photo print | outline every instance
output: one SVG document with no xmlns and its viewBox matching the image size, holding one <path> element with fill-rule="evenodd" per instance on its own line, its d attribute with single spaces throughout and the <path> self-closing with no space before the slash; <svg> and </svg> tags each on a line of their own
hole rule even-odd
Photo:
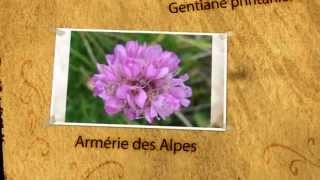
<svg viewBox="0 0 320 180">
<path fill-rule="evenodd" d="M 71 125 L 96 126 L 180 129 L 225 131 L 226 126 L 226 92 L 227 58 L 227 33 L 194 33 L 172 32 L 131 31 L 109 30 L 95 30 L 58 28 L 56 35 L 54 70 L 50 123 L 60 125 Z"/>
</svg>

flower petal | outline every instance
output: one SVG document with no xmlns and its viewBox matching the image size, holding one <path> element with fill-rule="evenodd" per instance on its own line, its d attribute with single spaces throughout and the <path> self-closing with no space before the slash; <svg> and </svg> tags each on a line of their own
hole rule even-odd
<svg viewBox="0 0 320 180">
<path fill-rule="evenodd" d="M 186 92 L 185 94 L 184 88 L 180 87 L 174 87 L 170 89 L 170 94 L 177 98 L 182 98 L 186 97 Z"/>
<path fill-rule="evenodd" d="M 114 55 L 108 54 L 104 57 L 106 58 L 106 63 L 107 61 L 108 65 L 110 65 L 114 64 L 115 60 L 115 59 Z"/>
<path fill-rule="evenodd" d="M 191 103 L 189 99 L 183 99 L 182 98 L 181 103 L 184 107 L 188 107 L 190 104 Z"/>
<path fill-rule="evenodd" d="M 127 55 L 130 57 L 136 57 L 139 47 L 139 45 L 137 41 L 128 41 L 126 44 Z"/>
<path fill-rule="evenodd" d="M 105 101 L 105 110 L 108 114 L 113 115 L 119 112 L 120 112 L 123 107 L 123 106 L 122 102 L 118 99 L 113 97 L 109 98 L 107 98 L 109 99 Z"/>
<path fill-rule="evenodd" d="M 156 79 L 159 79 L 165 77 L 169 72 L 169 68 L 165 67 L 163 68 L 161 68 L 157 76 L 156 75 Z"/>
<path fill-rule="evenodd" d="M 105 66 L 106 65 L 97 63 L 96 66 L 99 73 L 102 73 L 105 67 Z"/>
<path fill-rule="evenodd" d="M 135 109 L 136 107 L 135 103 L 134 102 L 134 97 L 128 94 L 127 93 L 126 100 L 127 98 L 127 102 L 130 107 L 131 108 Z"/>
<path fill-rule="evenodd" d="M 192 91 L 191 87 L 187 86 L 186 87 L 185 85 L 184 90 L 186 94 L 186 97 L 191 97 L 192 95 Z"/>
<path fill-rule="evenodd" d="M 150 124 L 154 122 L 154 120 L 157 115 L 157 114 L 154 108 L 151 106 L 150 108 L 146 108 L 144 112 L 146 120 L 150 123 Z"/>
<path fill-rule="evenodd" d="M 115 48 L 114 53 L 117 61 L 120 62 L 126 59 L 127 57 L 127 53 L 125 47 L 121 45 L 117 45 Z"/>
<path fill-rule="evenodd" d="M 163 119 L 164 119 L 170 115 L 174 112 L 178 110 L 179 110 L 180 106 L 180 101 L 171 95 L 169 94 L 163 94 L 165 95 L 160 95 L 156 97 L 152 105 L 153 105 L 156 111 L 161 117 Z"/>
<path fill-rule="evenodd" d="M 187 81 L 189 78 L 188 74 L 185 74 L 179 77 L 179 79 L 181 79 L 183 81 Z"/>
<path fill-rule="evenodd" d="M 149 62 L 153 63 L 157 61 L 158 61 L 159 58 L 162 52 L 162 49 L 160 45 L 156 44 L 152 45 L 151 45 L 146 48 L 144 52 L 144 59 L 148 60 L 146 61 Z"/>
<path fill-rule="evenodd" d="M 147 100 L 147 95 L 145 91 L 141 89 L 140 90 L 139 88 L 138 93 L 135 97 L 135 103 L 141 108 L 143 108 L 146 100 Z"/>
<path fill-rule="evenodd" d="M 134 109 L 130 108 L 126 108 L 125 110 L 124 108 L 124 113 L 129 120 L 133 120 L 137 119 L 137 113 Z"/>
<path fill-rule="evenodd" d="M 116 91 L 116 97 L 122 99 L 126 99 L 127 96 L 130 90 L 131 89 L 129 85 L 122 85 L 118 87 Z"/>
<path fill-rule="evenodd" d="M 132 58 L 128 59 L 122 62 L 122 66 L 123 72 L 126 78 L 130 79 L 134 79 L 139 75 L 141 68 L 137 61 L 136 63 Z"/>
<path fill-rule="evenodd" d="M 109 66 L 100 66 L 99 68 L 103 67 L 102 68 L 102 72 L 101 73 L 102 77 L 101 75 L 102 80 L 107 81 L 105 82 L 110 81 L 117 81 L 117 79 L 116 75 L 113 71 Z"/>
<path fill-rule="evenodd" d="M 146 78 L 150 78 L 150 79 L 156 76 L 157 72 L 157 69 L 151 64 L 149 65 L 148 65 L 145 71 L 145 76 Z"/>
<path fill-rule="evenodd" d="M 132 73 L 129 67 L 125 66 L 124 65 L 123 70 L 124 74 L 126 78 L 131 79 L 132 79 Z"/>
<path fill-rule="evenodd" d="M 173 72 L 177 70 L 178 66 L 180 61 L 176 54 L 168 51 L 164 51 L 161 55 L 160 58 L 161 66 L 164 67 L 168 67 L 171 73 L 172 72 Z"/>
</svg>

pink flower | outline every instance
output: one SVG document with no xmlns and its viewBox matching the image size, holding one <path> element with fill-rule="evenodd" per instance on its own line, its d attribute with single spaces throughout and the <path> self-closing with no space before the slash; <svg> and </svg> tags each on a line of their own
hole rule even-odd
<svg viewBox="0 0 320 180">
<path fill-rule="evenodd" d="M 139 119 L 144 117 L 149 123 L 153 123 L 156 118 L 160 117 L 164 119 L 173 113 L 180 110 L 182 107 L 186 107 L 190 105 L 190 101 L 188 98 L 192 96 L 192 91 L 190 87 L 185 85 L 184 82 L 189 79 L 187 74 L 176 78 L 176 76 L 180 61 L 176 54 L 172 52 L 162 50 L 161 45 L 152 45 L 140 44 L 135 41 L 128 41 L 125 46 L 120 44 L 115 47 L 113 54 L 106 55 L 107 64 L 97 64 L 98 73 L 93 75 L 90 81 L 93 88 L 93 94 L 103 99 L 105 112 L 111 116 L 122 111 L 129 120 Z"/>
</svg>

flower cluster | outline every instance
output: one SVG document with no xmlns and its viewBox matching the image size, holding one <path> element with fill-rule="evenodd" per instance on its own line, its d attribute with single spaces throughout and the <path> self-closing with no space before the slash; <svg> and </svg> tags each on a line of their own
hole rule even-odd
<svg viewBox="0 0 320 180">
<path fill-rule="evenodd" d="M 129 41 L 124 45 L 118 44 L 115 48 L 113 54 L 106 55 L 106 64 L 97 64 L 98 73 L 93 75 L 90 80 L 90 83 L 93 88 L 93 94 L 103 99 L 105 112 L 111 116 L 122 111 L 129 120 L 144 118 L 150 123 L 153 123 L 155 119 L 160 117 L 164 119 L 173 113 L 180 110 L 181 107 L 186 107 L 190 105 L 190 101 L 188 98 L 192 96 L 192 91 L 190 87 L 185 85 L 184 82 L 189 79 L 187 74 L 176 77 L 180 61 L 175 53 L 163 50 L 160 45 L 156 44 L 151 45 L 141 44 L 135 41 Z"/>
</svg>

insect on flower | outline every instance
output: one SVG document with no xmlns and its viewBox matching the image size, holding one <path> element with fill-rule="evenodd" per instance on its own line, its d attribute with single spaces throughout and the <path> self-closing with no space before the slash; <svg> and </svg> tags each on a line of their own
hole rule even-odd
<svg viewBox="0 0 320 180">
<path fill-rule="evenodd" d="M 129 41 L 124 45 L 118 44 L 114 49 L 113 54 L 106 54 L 106 64 L 97 64 L 97 68 L 98 72 L 91 77 L 90 83 L 93 88 L 93 95 L 101 98 L 104 102 L 104 109 L 107 114 L 112 115 L 122 112 L 130 120 L 145 118 L 150 124 L 160 117 L 164 119 L 173 113 L 178 111 L 183 107 L 187 107 L 191 104 L 189 99 L 192 95 L 192 89 L 183 83 L 189 79 L 187 74 L 178 77 L 177 72 L 180 61 L 177 55 L 173 52 L 163 50 L 161 46 L 157 44 L 148 45 L 139 43 L 135 41 Z"/>
</svg>

